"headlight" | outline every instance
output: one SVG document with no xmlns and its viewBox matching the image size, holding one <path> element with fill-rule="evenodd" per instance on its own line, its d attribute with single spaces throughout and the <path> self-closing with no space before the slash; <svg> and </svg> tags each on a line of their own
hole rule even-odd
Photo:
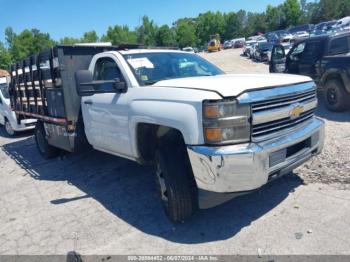
<svg viewBox="0 0 350 262">
<path fill-rule="evenodd" d="M 204 138 L 206 143 L 211 144 L 236 143 L 241 143 L 250 141 L 250 118 L 251 114 L 250 105 L 242 104 L 238 104 L 237 100 L 222 100 L 218 101 L 204 101 L 203 106 L 203 118 Z"/>
</svg>

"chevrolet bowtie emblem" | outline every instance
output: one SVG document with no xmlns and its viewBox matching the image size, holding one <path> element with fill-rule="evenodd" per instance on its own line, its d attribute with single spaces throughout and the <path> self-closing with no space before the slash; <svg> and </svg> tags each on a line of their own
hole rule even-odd
<svg viewBox="0 0 350 262">
<path fill-rule="evenodd" d="M 302 105 L 300 104 L 296 104 L 292 105 L 293 107 L 293 108 L 290 112 L 290 118 L 293 119 L 297 118 L 298 117 L 303 113 L 304 109 Z"/>
</svg>

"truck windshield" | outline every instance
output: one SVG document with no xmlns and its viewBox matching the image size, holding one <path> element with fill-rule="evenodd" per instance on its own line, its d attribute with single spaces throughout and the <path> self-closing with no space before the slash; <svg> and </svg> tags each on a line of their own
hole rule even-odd
<svg viewBox="0 0 350 262">
<path fill-rule="evenodd" d="M 124 57 L 128 63 L 138 81 L 141 86 L 152 85 L 160 81 L 165 80 L 180 78 L 203 76 L 211 76 L 224 74 L 224 72 L 198 55 L 192 54 L 172 52 L 157 52 L 153 53 L 144 53 L 126 54 Z"/>
<path fill-rule="evenodd" d="M 268 50 L 272 49 L 272 45 L 269 43 L 259 43 L 259 49 L 264 50 Z"/>
<path fill-rule="evenodd" d="M 0 84 L 0 91 L 4 97 L 4 98 L 9 99 L 10 97 L 8 91 L 7 84 Z"/>
</svg>

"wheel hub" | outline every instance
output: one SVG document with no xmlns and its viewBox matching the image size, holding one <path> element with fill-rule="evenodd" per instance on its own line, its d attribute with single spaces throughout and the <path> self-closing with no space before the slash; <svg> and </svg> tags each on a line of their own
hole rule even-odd
<svg viewBox="0 0 350 262">
<path fill-rule="evenodd" d="M 161 196 L 161 198 L 163 201 L 168 202 L 168 196 L 165 181 L 163 174 L 163 172 L 159 163 L 157 163 L 156 170 L 156 172 L 158 183 Z"/>
<path fill-rule="evenodd" d="M 328 102 L 333 105 L 336 104 L 338 99 L 337 100 L 337 95 L 335 90 L 336 89 L 332 88 L 328 90 L 327 94 Z"/>
<path fill-rule="evenodd" d="M 10 135 L 14 135 L 14 131 L 10 123 L 7 121 L 5 125 L 6 132 Z"/>
</svg>

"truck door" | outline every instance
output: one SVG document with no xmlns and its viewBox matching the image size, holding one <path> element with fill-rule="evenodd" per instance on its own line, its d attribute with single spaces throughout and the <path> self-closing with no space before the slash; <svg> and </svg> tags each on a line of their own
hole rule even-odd
<svg viewBox="0 0 350 262">
<path fill-rule="evenodd" d="M 299 74 L 309 76 L 312 78 L 314 78 L 316 74 L 316 68 L 315 66 L 317 62 L 320 58 L 323 50 L 323 47 L 322 42 L 318 41 L 313 41 L 309 42 L 306 42 L 306 45 L 303 52 L 302 51 L 301 57 L 299 63 Z"/>
<path fill-rule="evenodd" d="M 131 147 L 128 124 L 128 105 L 127 101 L 128 93 L 116 93 L 112 83 L 106 83 L 96 87 L 97 91 L 100 90 L 106 91 L 111 93 L 104 93 L 96 94 L 82 98 L 82 110 L 84 121 L 86 135 L 89 142 L 96 149 L 114 154 L 126 156 L 131 156 Z M 115 59 L 111 57 L 102 57 L 97 59 L 94 67 L 93 80 L 113 80 L 117 78 L 122 82 L 126 80 L 120 70 L 118 65 Z"/>
<path fill-rule="evenodd" d="M 301 43 L 296 44 L 289 53 L 286 59 L 286 72 L 292 74 L 299 74 L 299 65 L 301 58 L 303 52 L 305 48 L 305 42 L 301 42 Z"/>
<path fill-rule="evenodd" d="M 270 73 L 282 73 L 285 71 L 285 67 L 286 59 L 284 47 L 281 45 L 274 45 L 272 50 L 271 53 L 271 59 L 269 65 L 269 69 Z"/>
</svg>

